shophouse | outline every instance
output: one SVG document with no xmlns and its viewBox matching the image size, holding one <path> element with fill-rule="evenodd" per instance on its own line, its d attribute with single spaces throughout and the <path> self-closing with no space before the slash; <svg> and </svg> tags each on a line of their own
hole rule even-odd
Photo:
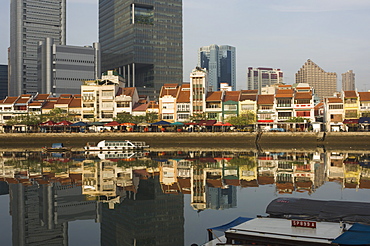
<svg viewBox="0 0 370 246">
<path fill-rule="evenodd" d="M 239 112 L 239 105 L 240 91 L 225 91 L 224 94 L 222 106 L 222 119 L 223 117 L 224 121 L 227 121 L 228 118 L 238 116 Z"/>
<path fill-rule="evenodd" d="M 160 95 L 159 98 L 159 113 L 161 117 L 160 118 L 165 121 L 174 122 L 177 117 L 176 116 L 176 101 L 180 87 L 178 84 L 164 84 L 161 89 Z"/>
<path fill-rule="evenodd" d="M 177 118 L 176 116 L 176 121 L 181 122 L 186 122 L 190 121 L 190 107 L 191 109 L 190 102 L 190 84 L 182 84 L 178 92 L 176 103 L 176 111 Z"/>
<path fill-rule="evenodd" d="M 331 132 L 332 131 L 337 131 L 344 130 L 343 119 L 344 119 L 343 100 L 340 98 L 335 97 L 331 97 L 329 98 L 325 98 L 324 101 L 324 121 L 326 125 L 326 130 Z"/>
<path fill-rule="evenodd" d="M 344 120 L 343 122 L 346 126 L 349 131 L 357 130 L 358 124 L 359 114 L 360 102 L 357 91 L 342 91 L 343 106 L 344 114 Z"/>
<path fill-rule="evenodd" d="M 206 109 L 207 116 L 208 118 L 213 120 L 222 121 L 222 114 L 223 102 L 223 98 L 224 92 L 222 91 L 216 91 L 214 92 L 208 92 L 206 99 Z"/>
</svg>

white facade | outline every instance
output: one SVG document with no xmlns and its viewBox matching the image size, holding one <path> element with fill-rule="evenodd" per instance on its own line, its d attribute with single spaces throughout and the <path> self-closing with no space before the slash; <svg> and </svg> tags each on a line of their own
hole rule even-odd
<svg viewBox="0 0 370 246">
<path fill-rule="evenodd" d="M 261 93 L 262 88 L 267 86 L 268 87 L 277 84 L 283 84 L 283 73 L 280 69 L 266 68 L 257 68 L 249 67 L 247 73 L 247 89 L 250 90 L 257 90 L 260 95 Z"/>
<path fill-rule="evenodd" d="M 192 71 L 190 75 L 190 104 L 191 106 L 190 111 L 190 115 L 193 115 L 197 113 L 202 113 L 205 111 L 206 107 L 206 97 L 208 90 L 207 91 L 208 85 L 208 74 L 206 69 L 203 69 L 198 67 Z"/>
</svg>

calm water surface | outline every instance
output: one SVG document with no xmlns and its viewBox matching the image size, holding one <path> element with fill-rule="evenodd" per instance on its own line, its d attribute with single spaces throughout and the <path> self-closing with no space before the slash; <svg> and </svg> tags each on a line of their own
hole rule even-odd
<svg viewBox="0 0 370 246">
<path fill-rule="evenodd" d="M 347 153 L 322 151 L 313 152 L 290 151 L 286 152 L 174 151 L 105 153 L 81 153 L 1 152 L 0 163 L 0 197 L 1 245 L 155 245 L 182 245 L 201 244 L 207 241 L 207 228 L 227 223 L 239 216 L 252 217 L 259 215 L 266 215 L 265 211 L 268 204 L 278 197 L 295 197 L 330 200 L 370 202 L 370 169 L 368 153 L 357 151 Z"/>
</svg>

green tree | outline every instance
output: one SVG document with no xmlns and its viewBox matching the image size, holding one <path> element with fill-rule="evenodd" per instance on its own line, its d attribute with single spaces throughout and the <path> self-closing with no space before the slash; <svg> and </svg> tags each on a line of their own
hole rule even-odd
<svg viewBox="0 0 370 246">
<path fill-rule="evenodd" d="M 285 121 L 288 122 L 303 122 L 306 121 L 304 120 L 309 121 L 308 119 L 301 117 L 292 117 L 287 120 Z"/>
<path fill-rule="evenodd" d="M 208 115 L 204 112 L 202 113 L 194 113 L 191 117 L 190 115 L 190 120 L 193 121 L 198 122 L 202 120 L 207 120 L 209 119 Z"/>
<path fill-rule="evenodd" d="M 254 124 L 256 121 L 256 115 L 254 111 L 250 110 L 246 111 L 244 111 L 238 116 L 232 116 L 227 118 L 226 121 L 233 125 L 238 126 L 246 126 L 252 124 Z"/>
<path fill-rule="evenodd" d="M 117 114 L 117 116 L 113 118 L 113 120 L 118 122 L 119 123 L 134 123 L 133 120 L 133 116 L 130 114 L 126 112 L 125 113 Z"/>
<path fill-rule="evenodd" d="M 51 110 L 50 111 L 48 114 L 44 114 L 44 117 L 48 119 L 53 121 L 58 122 L 65 120 L 69 121 L 72 120 L 73 117 L 66 111 L 60 108 L 55 108 Z"/>
<path fill-rule="evenodd" d="M 145 121 L 149 123 L 154 123 L 159 118 L 158 113 L 152 112 L 147 112 L 145 116 Z"/>
</svg>

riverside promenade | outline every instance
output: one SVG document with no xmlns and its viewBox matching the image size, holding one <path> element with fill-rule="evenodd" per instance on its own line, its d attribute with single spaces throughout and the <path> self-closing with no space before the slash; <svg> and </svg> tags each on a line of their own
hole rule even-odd
<svg viewBox="0 0 370 246">
<path fill-rule="evenodd" d="M 150 149 L 169 149 L 178 150 L 197 149 L 234 150 L 245 151 L 258 149 L 261 150 L 276 149 L 285 150 L 313 150 L 317 148 L 328 150 L 348 151 L 353 150 L 370 151 L 370 132 L 331 132 L 325 133 L 303 132 L 263 132 L 265 133 L 233 132 L 214 133 L 212 132 L 182 132 L 178 133 L 170 132 L 148 132 L 144 133 L 128 132 L 111 133 L 106 133 L 0 133 L 0 150 L 28 150 L 33 151 L 45 146 L 51 146 L 52 143 L 62 143 L 66 146 L 72 147 L 76 151 L 82 151 L 87 142 L 98 142 L 102 140 L 133 140 L 144 141 L 150 145 Z"/>
</svg>

